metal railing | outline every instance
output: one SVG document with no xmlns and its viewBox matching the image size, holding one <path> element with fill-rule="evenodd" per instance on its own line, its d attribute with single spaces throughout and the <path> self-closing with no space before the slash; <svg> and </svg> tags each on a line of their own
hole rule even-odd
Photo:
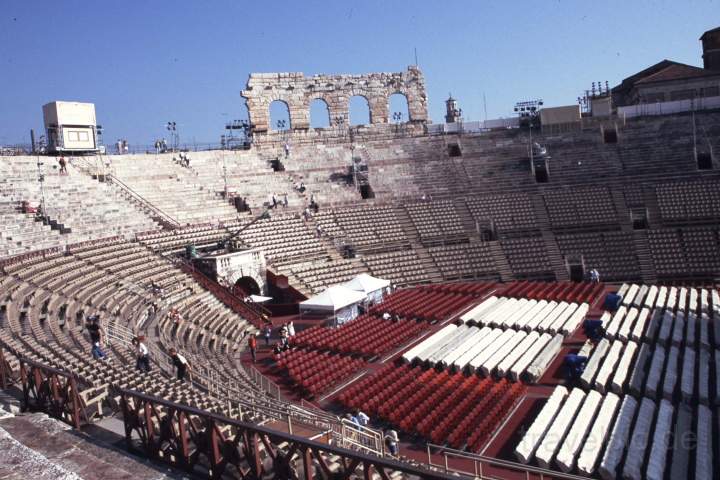
<svg viewBox="0 0 720 480">
<path fill-rule="evenodd" d="M 272 398 L 283 400 L 280 388 L 277 384 L 265 376 L 253 366 L 248 366 L 241 363 L 242 367 L 248 376 L 258 388 Z"/>
<path fill-rule="evenodd" d="M 138 193 L 113 174 L 107 174 L 106 180 L 110 183 L 116 185 L 144 208 L 150 211 L 157 220 L 166 227 L 171 229 L 178 228 L 181 226 L 180 222 L 148 201 Z"/>
<path fill-rule="evenodd" d="M 126 437 L 126 444 L 129 449 L 189 470 L 202 470 L 211 472 L 212 478 L 238 478 L 261 479 L 272 473 L 275 478 L 296 478 L 294 472 L 296 459 L 298 468 L 302 468 L 303 478 L 372 478 L 375 472 L 382 478 L 389 478 L 391 471 L 428 479 L 450 479 L 456 477 L 443 473 L 439 473 L 397 461 L 316 441 L 257 425 L 232 419 L 129 390 L 120 390 L 121 401 Z M 340 457 L 331 469 L 328 462 L 329 457 Z M 263 462 L 269 457 L 272 462 Z"/>
<path fill-rule="evenodd" d="M 201 285 L 212 293 L 215 297 L 232 310 L 242 316 L 257 328 L 261 328 L 263 323 L 262 314 L 268 315 L 270 313 L 266 308 L 259 305 L 255 305 L 251 306 L 240 298 L 235 295 L 229 290 L 208 277 L 204 274 L 196 269 L 193 264 L 180 257 L 176 256 L 170 259 L 182 270 L 191 276 Z"/>
<path fill-rule="evenodd" d="M 384 440 L 382 432 L 367 427 L 361 426 L 349 420 L 343 419 L 341 425 L 341 432 L 339 445 L 344 448 L 360 451 L 371 454 L 380 456 L 384 456 Z"/>
<path fill-rule="evenodd" d="M 497 478 L 498 471 L 513 472 L 511 476 L 516 479 L 518 474 L 523 475 L 526 480 L 535 479 L 587 480 L 584 477 L 526 465 L 515 462 L 465 452 L 438 445 L 427 443 L 427 464 L 433 467 L 442 469 L 445 473 L 454 473 L 462 475 L 471 475 L 477 478 Z M 442 457 L 443 463 L 434 463 L 433 458 Z M 472 465 L 472 470 L 467 470 L 466 465 Z"/>
<path fill-rule="evenodd" d="M 22 410 L 41 411 L 48 413 L 52 417 L 59 419 L 79 430 L 83 424 L 91 423 L 85 408 L 85 404 L 80 395 L 78 385 L 79 381 L 71 374 L 33 361 L 26 358 L 19 357 L 20 379 L 23 393 Z"/>
</svg>

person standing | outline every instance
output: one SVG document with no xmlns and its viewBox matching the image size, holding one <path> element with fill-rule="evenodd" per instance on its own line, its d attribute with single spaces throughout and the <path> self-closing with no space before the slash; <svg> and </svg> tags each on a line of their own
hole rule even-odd
<svg viewBox="0 0 720 480">
<path fill-rule="evenodd" d="M 289 346 L 289 332 L 287 323 L 286 323 L 281 326 L 279 330 L 279 334 L 283 348 L 285 348 Z"/>
<path fill-rule="evenodd" d="M 388 430 L 385 435 L 384 440 L 389 452 L 393 456 L 398 456 L 399 450 L 398 448 L 399 440 L 397 432 L 394 430 Z"/>
<path fill-rule="evenodd" d="M 255 335 L 251 334 L 248 340 L 248 343 L 252 358 L 253 363 L 257 362 L 256 361 L 257 340 Z"/>
<path fill-rule="evenodd" d="M 291 320 L 287 325 L 288 336 L 291 337 L 295 336 L 295 329 L 294 324 Z"/>
<path fill-rule="evenodd" d="M 370 419 L 368 415 L 358 409 L 357 409 L 353 412 L 353 416 L 357 421 L 357 423 L 361 426 L 366 427 L 368 424 Z"/>
<path fill-rule="evenodd" d="M 60 172 L 59 170 L 60 175 L 66 175 L 68 174 L 66 166 L 66 161 L 63 156 L 61 156 L 58 161 L 58 162 L 60 166 Z"/>
<path fill-rule="evenodd" d="M 269 345 L 272 333 L 272 323 L 269 321 L 267 321 L 264 327 L 263 332 L 266 344 L 267 345 Z"/>
<path fill-rule="evenodd" d="M 99 342 L 95 342 L 92 347 L 91 352 L 93 359 L 97 360 L 101 359 L 106 358 L 106 354 L 105 353 L 102 349 Z"/>
<path fill-rule="evenodd" d="M 90 338 L 92 358 L 103 358 L 105 355 L 101 348 L 104 333 L 100 325 L 99 320 L 100 320 L 98 315 L 92 315 L 87 318 L 87 321 L 85 327 L 88 331 Z"/>
<path fill-rule="evenodd" d="M 150 364 L 149 351 L 147 347 L 143 341 L 138 337 L 134 337 L 132 342 L 136 349 L 136 368 L 140 371 L 146 373 L 150 372 Z"/>
<path fill-rule="evenodd" d="M 190 365 L 186 358 L 182 355 L 174 348 L 170 348 L 169 352 L 172 362 L 176 369 L 177 380 L 184 381 L 186 376 L 190 371 Z"/>
</svg>

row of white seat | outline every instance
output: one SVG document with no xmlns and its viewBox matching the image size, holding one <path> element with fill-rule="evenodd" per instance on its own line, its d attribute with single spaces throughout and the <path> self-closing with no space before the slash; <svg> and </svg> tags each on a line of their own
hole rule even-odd
<svg viewBox="0 0 720 480">
<path fill-rule="evenodd" d="M 510 329 L 505 330 L 497 328 L 449 324 L 404 354 L 403 360 L 410 363 L 422 363 L 428 366 L 461 370 L 471 373 L 478 372 L 485 376 L 495 374 L 500 377 L 507 377 L 514 381 L 524 378 L 532 383 L 538 380 L 561 349 L 564 337 L 560 334 L 553 336 L 548 333 L 517 331 Z"/>
<path fill-rule="evenodd" d="M 667 348 L 660 344 L 637 343 L 633 341 L 623 342 L 616 340 L 611 344 L 607 339 L 602 339 L 594 349 L 580 378 L 580 384 L 585 388 L 593 388 L 603 393 L 610 390 L 618 394 L 627 392 L 636 396 L 645 396 L 656 399 L 659 395 L 672 402 L 677 397 L 675 393 L 679 386 L 679 398 L 690 405 L 696 401 L 707 405 L 714 401 L 720 403 L 720 350 L 702 349 L 698 351 L 690 346 L 673 345 Z M 715 358 L 715 393 L 711 394 L 711 356 Z"/>
<path fill-rule="evenodd" d="M 717 291 L 703 288 L 699 289 L 683 287 L 652 286 L 633 284 L 623 284 L 617 292 L 622 298 L 621 304 L 627 308 L 631 307 L 640 308 L 665 308 L 669 310 L 675 310 L 697 312 L 699 306 L 700 312 L 710 313 L 710 299 L 713 294 L 717 298 Z M 718 301 L 714 301 L 714 305 L 718 305 Z"/>
<path fill-rule="evenodd" d="M 695 478 L 706 479 L 713 478 L 712 411 L 704 405 L 698 406 L 695 433 L 698 443 L 692 446 L 686 440 L 692 432 L 692 410 L 683 404 L 678 407 L 677 422 L 673 425 L 675 407 L 666 400 L 660 400 L 659 407 L 653 399 L 643 398 L 640 402 L 630 395 L 623 398 L 612 393 L 603 396 L 598 391 L 583 392 L 580 388 L 569 391 L 560 385 L 554 391 L 515 449 L 515 455 L 523 464 L 534 460 L 543 468 L 549 468 L 554 464 L 566 473 L 577 470 L 580 474 L 590 476 L 598 472 L 602 478 L 608 480 L 620 477 L 630 479 L 664 479 L 669 468 L 671 478 L 688 478 L 691 456 L 695 457 Z M 671 458 L 668 454 L 669 442 L 674 432 L 674 443 Z"/>
<path fill-rule="evenodd" d="M 640 310 L 634 307 L 621 306 L 613 315 L 605 311 L 601 319 L 605 328 L 605 336 L 611 339 L 618 339 L 624 342 L 631 340 L 635 341 L 658 342 L 666 346 L 671 344 L 680 346 L 684 344 L 697 348 L 709 348 L 720 346 L 720 313 L 714 314 L 712 320 L 708 313 L 703 312 L 699 314 L 691 311 L 686 313 L 679 309 L 674 314 L 671 310 L 656 308 L 652 311 L 645 306 Z M 711 323 L 713 333 L 711 337 L 710 329 Z"/>
<path fill-rule="evenodd" d="M 585 303 L 582 304 L 520 298 L 522 299 L 491 296 L 460 317 L 461 321 L 468 324 L 531 331 L 548 332 L 553 335 L 559 333 L 566 337 L 572 334 L 583 321 L 589 309 L 589 305 Z"/>
</svg>

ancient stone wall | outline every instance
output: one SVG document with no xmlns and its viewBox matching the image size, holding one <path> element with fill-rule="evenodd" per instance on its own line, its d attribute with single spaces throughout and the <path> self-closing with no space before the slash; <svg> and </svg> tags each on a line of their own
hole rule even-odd
<svg viewBox="0 0 720 480">
<path fill-rule="evenodd" d="M 246 99 L 251 124 L 255 133 L 262 133 L 272 129 L 269 109 L 272 102 L 278 100 L 287 103 L 290 116 L 290 129 L 295 132 L 310 129 L 310 105 L 314 99 L 323 99 L 328 106 L 331 126 L 349 125 L 349 103 L 352 96 L 359 95 L 367 99 L 369 105 L 371 125 L 388 123 L 389 111 L 389 97 L 396 93 L 404 94 L 408 102 L 409 119 L 411 123 L 427 123 L 427 98 L 423 74 L 416 66 L 410 66 L 407 71 L 398 73 L 373 73 L 365 75 L 314 75 L 308 78 L 302 73 L 255 73 L 250 75 L 245 89 L 240 94 Z"/>
</svg>

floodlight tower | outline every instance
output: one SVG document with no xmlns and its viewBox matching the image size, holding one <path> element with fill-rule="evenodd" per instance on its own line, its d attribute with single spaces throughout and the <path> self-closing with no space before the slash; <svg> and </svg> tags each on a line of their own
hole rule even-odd
<svg viewBox="0 0 720 480">
<path fill-rule="evenodd" d="M 38 180 L 40 188 L 41 194 L 41 212 L 44 223 L 46 220 L 46 202 L 44 190 L 44 185 L 45 177 L 41 167 L 45 164 L 41 160 L 39 155 L 37 155 L 37 160 Z"/>
<path fill-rule="evenodd" d="M 168 121 L 166 127 L 166 128 L 170 133 L 173 147 L 173 151 L 177 151 L 179 147 L 179 132 L 177 123 L 174 121 Z"/>
</svg>

